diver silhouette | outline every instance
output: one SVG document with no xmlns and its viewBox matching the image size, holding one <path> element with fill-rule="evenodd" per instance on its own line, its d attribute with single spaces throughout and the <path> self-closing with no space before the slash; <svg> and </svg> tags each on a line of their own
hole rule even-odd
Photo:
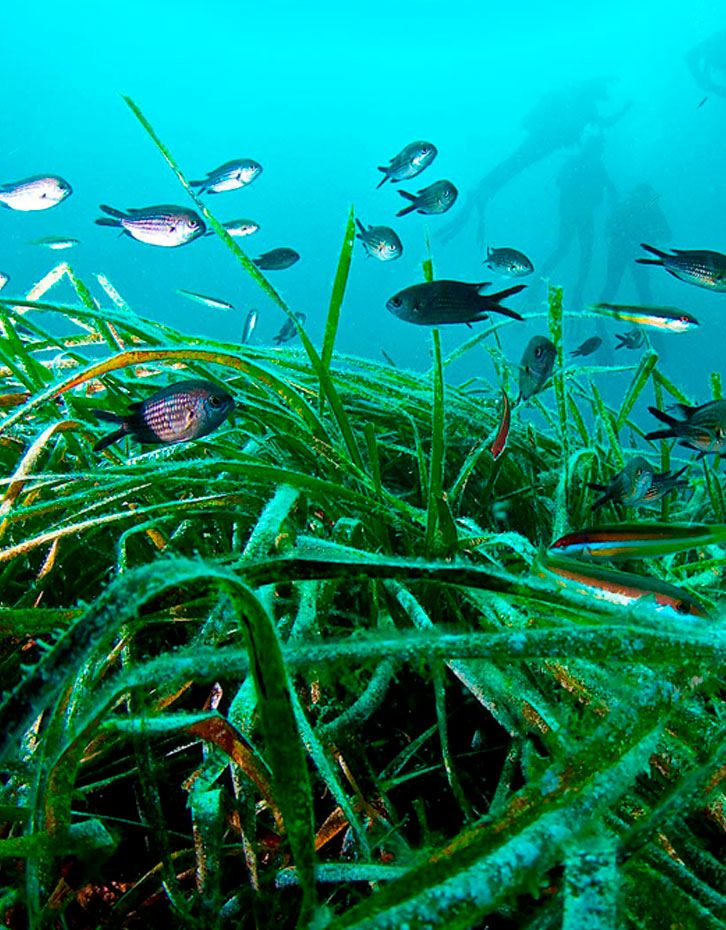
<svg viewBox="0 0 726 930">
<path fill-rule="evenodd" d="M 671 231 L 665 216 L 657 202 L 659 196 L 648 183 L 639 183 L 621 199 L 615 202 L 606 221 L 607 255 L 606 276 L 601 295 L 603 300 L 613 303 L 621 285 L 624 274 L 628 271 L 640 304 L 652 304 L 651 278 L 646 268 L 633 260 L 639 251 L 639 242 L 662 241 L 671 238 Z"/>
<path fill-rule="evenodd" d="M 698 85 L 706 92 L 726 97 L 726 30 L 711 35 L 698 44 L 688 52 L 685 59 L 688 67 Z"/>
<path fill-rule="evenodd" d="M 593 132 L 583 141 L 580 151 L 564 163 L 557 177 L 557 185 L 559 189 L 559 229 L 557 242 L 553 251 L 540 268 L 541 275 L 546 278 L 568 254 L 576 239 L 579 247 L 579 257 L 577 277 L 571 290 L 565 294 L 571 307 L 577 309 L 581 307 L 584 289 L 591 266 L 595 231 L 595 215 L 606 194 L 614 199 L 617 195 L 616 189 L 602 162 L 603 138 L 601 132 Z"/>
<path fill-rule="evenodd" d="M 549 92 L 543 96 L 521 122 L 527 134 L 517 149 L 487 173 L 459 208 L 455 217 L 440 230 L 436 238 L 446 243 L 463 228 L 476 212 L 478 222 L 477 236 L 479 243 L 484 240 L 485 207 L 498 191 L 525 170 L 560 150 L 579 145 L 587 129 L 604 129 L 618 122 L 631 106 L 630 100 L 619 110 L 607 116 L 600 112 L 601 104 L 609 98 L 609 85 L 614 78 L 601 77 L 589 79 Z"/>
</svg>

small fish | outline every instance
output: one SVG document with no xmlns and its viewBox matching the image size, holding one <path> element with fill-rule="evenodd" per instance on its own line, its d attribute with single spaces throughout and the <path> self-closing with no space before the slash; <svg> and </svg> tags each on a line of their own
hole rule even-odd
<svg viewBox="0 0 726 930">
<path fill-rule="evenodd" d="M 638 523 L 630 525 L 623 524 L 586 529 L 567 534 L 553 543 L 549 551 L 557 555 L 598 559 L 636 559 L 657 557 L 706 546 L 726 543 L 726 524 L 697 525 L 687 524 Z"/>
<path fill-rule="evenodd" d="M 72 191 L 71 185 L 62 178 L 57 176 L 44 176 L 40 175 L 28 178 L 17 182 L 0 185 L 0 203 L 11 209 L 24 212 L 45 210 L 57 205 L 71 195 Z"/>
<path fill-rule="evenodd" d="M 66 250 L 74 247 L 81 243 L 78 239 L 67 237 L 60 237 L 50 236 L 34 240 L 28 244 L 42 246 L 52 250 Z"/>
<path fill-rule="evenodd" d="M 496 436 L 490 448 L 490 451 L 494 460 L 498 459 L 500 455 L 504 452 L 509 433 L 511 419 L 509 399 L 506 393 L 503 389 L 502 394 L 502 414 L 499 428 Z"/>
<path fill-rule="evenodd" d="M 257 324 L 259 314 L 257 309 L 251 309 L 247 315 L 241 339 L 241 344 L 248 344 L 253 334 Z"/>
<path fill-rule="evenodd" d="M 401 210 L 395 215 L 400 217 L 414 211 L 426 215 L 443 214 L 452 207 L 458 196 L 458 192 L 455 186 L 448 180 L 440 180 L 423 189 L 419 190 L 416 195 L 402 190 L 397 191 L 401 196 L 412 202 Z"/>
<path fill-rule="evenodd" d="M 653 474 L 652 484 L 644 496 L 644 501 L 648 503 L 656 502 L 664 498 L 670 491 L 689 486 L 689 482 L 681 477 L 687 469 L 686 465 L 678 471 L 674 473 L 668 471 L 661 473 Z"/>
<path fill-rule="evenodd" d="M 261 226 L 251 219 L 237 219 L 223 223 L 224 227 L 232 238 L 242 238 L 253 234 L 259 230 Z M 207 235 L 213 234 L 213 230 L 208 230 Z"/>
<path fill-rule="evenodd" d="M 130 209 L 124 212 L 102 204 L 99 208 L 110 216 L 95 219 L 96 224 L 101 226 L 120 227 L 126 234 L 140 242 L 161 247 L 177 247 L 186 244 L 203 235 L 206 230 L 204 222 L 193 210 L 173 205 L 160 205 L 137 209 Z"/>
<path fill-rule="evenodd" d="M 97 441 L 93 451 L 100 451 L 127 435 L 144 444 L 171 444 L 199 438 L 207 435 L 220 426 L 234 407 L 234 398 L 217 385 L 206 380 L 189 380 L 170 385 L 158 391 L 142 402 L 131 404 L 127 413 L 123 415 L 101 410 L 92 411 L 101 420 L 118 425 L 118 429 Z"/>
<path fill-rule="evenodd" d="M 640 348 L 643 344 L 645 339 L 644 333 L 640 330 L 634 329 L 622 334 L 616 334 L 616 338 L 621 341 L 615 347 L 616 350 L 623 348 L 634 349 Z"/>
<path fill-rule="evenodd" d="M 584 566 L 582 561 L 555 556 L 539 556 L 539 576 L 546 577 L 549 573 L 564 588 L 615 604 L 626 606 L 648 597 L 654 597 L 657 610 L 671 612 L 679 616 L 708 616 L 705 608 L 688 593 L 659 579 L 590 565 Z"/>
<path fill-rule="evenodd" d="M 437 154 L 437 149 L 433 144 L 423 141 L 416 141 L 406 146 L 395 156 L 390 161 L 388 167 L 378 166 L 378 170 L 384 173 L 384 177 L 377 186 L 378 189 L 389 179 L 393 182 L 410 179 L 418 175 L 433 161 Z"/>
<path fill-rule="evenodd" d="M 228 162 L 208 173 L 205 179 L 189 182 L 191 186 L 199 188 L 199 193 L 208 193 L 212 194 L 240 189 L 250 184 L 262 171 L 262 166 L 257 162 L 251 159 L 241 159 Z"/>
<path fill-rule="evenodd" d="M 188 298 L 194 301 L 216 309 L 222 309 L 226 310 L 234 308 L 232 304 L 226 301 L 199 293 L 183 289 L 177 289 L 177 294 Z"/>
<path fill-rule="evenodd" d="M 518 277 L 531 274 L 534 270 L 534 266 L 527 256 L 515 249 L 509 248 L 495 248 L 487 247 L 487 255 L 483 263 L 494 272 L 512 277 Z"/>
<path fill-rule="evenodd" d="M 722 448 L 726 454 L 726 400 L 714 400 L 700 406 L 690 406 L 683 404 L 675 405 L 684 418 L 680 420 L 652 406 L 648 408 L 650 413 L 667 425 L 667 429 L 654 431 L 644 435 L 646 440 L 677 438 L 680 445 L 699 452 L 699 459 L 708 454 L 721 454 Z"/>
<path fill-rule="evenodd" d="M 571 357 L 579 357 L 591 355 L 602 345 L 602 339 L 596 335 L 587 339 L 578 347 L 570 353 Z"/>
<path fill-rule="evenodd" d="M 0 272 L 0 292 L 6 285 L 10 279 L 9 275 L 3 272 Z"/>
<path fill-rule="evenodd" d="M 708 100 L 709 98 L 710 97 L 706 96 L 701 99 L 701 100 L 697 106 L 696 109 L 700 109 Z"/>
<path fill-rule="evenodd" d="M 400 257 L 403 251 L 402 243 L 393 229 L 386 226 L 370 226 L 366 229 L 359 219 L 355 219 L 359 230 L 355 237 L 360 239 L 368 255 L 374 257 L 383 262 L 391 261 Z"/>
<path fill-rule="evenodd" d="M 262 270 L 281 270 L 289 268 L 293 265 L 300 259 L 300 255 L 294 250 L 290 248 L 277 248 L 262 254 L 257 259 L 253 259 L 254 264 Z"/>
<path fill-rule="evenodd" d="M 699 326 L 698 320 L 690 314 L 675 307 L 659 307 L 628 305 L 621 305 L 606 303 L 599 303 L 592 306 L 592 309 L 601 314 L 642 326 L 649 326 L 674 332 L 685 332 Z"/>
<path fill-rule="evenodd" d="M 668 273 L 685 282 L 714 291 L 726 291 L 726 255 L 715 251 L 705 250 L 671 250 L 671 255 L 642 242 L 641 247 L 658 257 L 656 259 L 642 258 L 635 259 L 637 263 L 663 266 Z"/>
<path fill-rule="evenodd" d="M 519 394 L 518 403 L 526 401 L 542 389 L 552 373 L 556 356 L 556 349 L 554 343 L 546 337 L 540 336 L 533 336 L 525 348 L 519 367 Z"/>
<path fill-rule="evenodd" d="M 277 346 L 291 341 L 298 333 L 297 327 L 289 317 L 282 326 L 278 333 L 273 337 L 273 341 Z M 304 326 L 306 319 L 306 314 L 302 313 L 295 313 L 294 315 L 300 325 Z"/>
<path fill-rule="evenodd" d="M 588 483 L 588 487 L 604 493 L 591 506 L 592 513 L 610 501 L 629 507 L 635 507 L 643 503 L 652 484 L 654 475 L 653 469 L 649 462 L 641 456 L 636 456 L 626 464 L 622 470 L 615 474 L 607 485 Z"/>
<path fill-rule="evenodd" d="M 489 286 L 491 282 L 469 283 L 452 280 L 439 280 L 413 285 L 399 292 L 387 301 L 386 306 L 391 313 L 404 321 L 420 325 L 431 325 L 464 323 L 468 325 L 486 319 L 490 312 L 498 312 L 517 320 L 524 320 L 518 313 L 501 305 L 500 301 L 524 289 L 526 285 L 520 285 L 488 295 L 481 295 L 481 290 Z"/>
</svg>

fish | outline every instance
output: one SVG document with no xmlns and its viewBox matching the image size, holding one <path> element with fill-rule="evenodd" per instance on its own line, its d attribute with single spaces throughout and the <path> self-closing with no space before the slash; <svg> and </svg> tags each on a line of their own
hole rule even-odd
<svg viewBox="0 0 726 930">
<path fill-rule="evenodd" d="M 627 463 L 623 469 L 614 475 L 607 485 L 588 483 L 589 488 L 602 492 L 602 496 L 595 500 L 591 507 L 592 513 L 609 502 L 618 503 L 628 507 L 638 506 L 645 501 L 647 493 L 651 487 L 654 475 L 653 468 L 647 460 L 641 456 L 636 456 Z"/>
<path fill-rule="evenodd" d="M 616 337 L 619 341 L 615 348 L 617 350 L 624 347 L 630 349 L 637 349 L 643 345 L 645 338 L 644 333 L 640 330 L 634 329 L 622 334 L 616 334 Z"/>
<path fill-rule="evenodd" d="M 297 328 L 292 320 L 288 318 L 284 323 L 279 331 L 273 338 L 273 341 L 277 346 L 290 341 L 298 334 Z M 306 314 L 302 313 L 294 313 L 295 318 L 301 326 L 304 326 L 306 319 Z"/>
<path fill-rule="evenodd" d="M 418 191 L 415 195 L 402 190 L 397 191 L 401 196 L 412 202 L 395 215 L 399 217 L 414 211 L 426 215 L 442 214 L 448 211 L 454 204 L 458 196 L 458 190 L 449 180 L 440 180 Z"/>
<path fill-rule="evenodd" d="M 699 406 L 690 406 L 680 403 L 675 405 L 684 418 L 680 420 L 652 406 L 648 407 L 649 412 L 659 420 L 667 425 L 666 429 L 657 430 L 646 434 L 644 438 L 649 440 L 677 438 L 680 445 L 699 452 L 698 459 L 710 454 L 726 454 L 726 400 L 714 400 Z"/>
<path fill-rule="evenodd" d="M 118 414 L 103 410 L 93 410 L 94 415 L 102 421 L 118 425 L 118 429 L 100 439 L 94 446 L 94 451 L 101 451 L 127 435 L 143 444 L 173 444 L 203 437 L 219 427 L 234 407 L 234 398 L 217 384 L 203 380 L 188 380 L 169 385 L 156 392 L 142 402 L 131 404 L 126 414 Z"/>
<path fill-rule="evenodd" d="M 468 325 L 486 319 L 491 311 L 500 313 L 522 322 L 523 317 L 515 311 L 501 305 L 500 301 L 523 290 L 526 286 L 521 284 L 489 295 L 481 295 L 481 290 L 489 286 L 491 282 L 469 283 L 452 280 L 439 280 L 414 285 L 400 291 L 387 301 L 386 307 L 393 315 L 405 321 L 419 325 L 431 325 L 464 323 Z"/>
<path fill-rule="evenodd" d="M 164 204 L 138 209 L 130 209 L 124 212 L 103 204 L 99 208 L 110 216 L 95 219 L 97 225 L 121 228 L 126 234 L 140 242 L 161 247 L 176 247 L 184 245 L 203 235 L 207 229 L 203 221 L 194 211 L 184 207 Z"/>
<path fill-rule="evenodd" d="M 239 219 L 228 221 L 222 224 L 232 238 L 242 238 L 253 234 L 261 229 L 259 224 L 250 219 Z M 214 235 L 214 231 L 210 229 L 205 235 Z"/>
<path fill-rule="evenodd" d="M 395 156 L 391 159 L 388 166 L 378 166 L 378 170 L 385 175 L 377 186 L 378 189 L 388 180 L 394 182 L 411 179 L 419 174 L 433 161 L 437 154 L 437 148 L 432 144 L 425 141 L 416 141 L 407 145 Z"/>
<path fill-rule="evenodd" d="M 262 254 L 257 259 L 253 259 L 254 264 L 262 270 L 281 270 L 289 268 L 293 265 L 300 259 L 300 255 L 294 250 L 290 248 L 277 248 Z"/>
<path fill-rule="evenodd" d="M 691 524 L 638 523 L 630 525 L 621 524 L 584 529 L 564 535 L 552 544 L 549 551 L 556 555 L 594 559 L 638 559 L 662 556 L 705 546 L 726 544 L 726 524 L 695 525 Z"/>
<path fill-rule="evenodd" d="M 72 186 L 60 176 L 46 175 L 36 175 L 17 182 L 0 185 L 0 204 L 14 210 L 23 212 L 40 211 L 52 208 L 60 203 L 72 194 Z"/>
<path fill-rule="evenodd" d="M 359 229 L 356 238 L 360 239 L 368 255 L 384 262 L 392 261 L 400 257 L 403 251 L 402 243 L 393 229 L 386 226 L 370 226 L 366 229 L 360 220 L 356 219 L 356 223 Z"/>
<path fill-rule="evenodd" d="M 525 348 L 519 367 L 519 395 L 517 403 L 526 401 L 541 390 L 552 373 L 556 356 L 556 349 L 554 343 L 546 337 L 540 336 L 533 336 Z"/>
<path fill-rule="evenodd" d="M 4 288 L 9 281 L 10 280 L 10 276 L 4 272 L 0 272 L 0 292 Z"/>
<path fill-rule="evenodd" d="M 494 460 L 498 459 L 505 449 L 509 433 L 511 418 L 509 400 L 506 391 L 502 390 L 502 412 L 500 424 L 495 438 L 490 448 L 490 451 Z"/>
<path fill-rule="evenodd" d="M 715 251 L 705 250 L 671 250 L 671 255 L 642 242 L 641 247 L 658 257 L 656 259 L 640 258 L 636 259 L 637 263 L 663 266 L 667 272 L 682 281 L 703 288 L 719 292 L 726 291 L 726 255 Z"/>
<path fill-rule="evenodd" d="M 28 244 L 42 246 L 52 250 L 66 250 L 74 247 L 80 243 L 80 240 L 70 237 L 64 237 L 50 236 L 34 240 Z"/>
<path fill-rule="evenodd" d="M 534 570 L 542 577 L 553 576 L 559 585 L 580 594 L 591 595 L 597 599 L 625 606 L 636 603 L 642 599 L 654 598 L 656 610 L 676 616 L 709 616 L 703 605 L 686 591 L 655 578 L 593 565 L 583 565 L 583 561 L 557 556 L 541 554 Z"/>
<path fill-rule="evenodd" d="M 190 186 L 199 188 L 199 193 L 208 193 L 212 194 L 240 189 L 248 185 L 257 178 L 262 171 L 262 166 L 257 162 L 251 159 L 240 159 L 230 161 L 208 173 L 205 179 L 201 180 L 190 181 Z"/>
<path fill-rule="evenodd" d="M 247 344 L 250 340 L 253 334 L 257 324 L 259 314 L 257 309 L 251 309 L 246 318 L 242 334 L 241 341 L 242 344 Z"/>
<path fill-rule="evenodd" d="M 673 474 L 669 471 L 653 475 L 652 483 L 644 497 L 645 502 L 650 503 L 656 502 L 662 499 L 672 490 L 688 487 L 689 482 L 681 477 L 689 466 L 685 466 Z"/>
<path fill-rule="evenodd" d="M 503 275 L 518 277 L 531 274 L 534 270 L 534 266 L 528 257 L 518 250 L 511 248 L 497 248 L 487 247 L 487 255 L 483 262 L 491 270 Z"/>
<path fill-rule="evenodd" d="M 578 347 L 570 353 L 571 357 L 579 357 L 591 355 L 602 345 L 602 337 L 594 336 L 587 339 Z"/>
<path fill-rule="evenodd" d="M 216 309 L 234 309 L 234 305 L 226 301 L 199 293 L 183 289 L 177 289 L 176 293 L 197 302 Z"/>
<path fill-rule="evenodd" d="M 592 309 L 601 314 L 642 326 L 649 326 L 674 332 L 686 332 L 700 325 L 698 320 L 690 314 L 675 307 L 665 307 L 611 304 L 607 303 L 592 304 Z"/>
</svg>

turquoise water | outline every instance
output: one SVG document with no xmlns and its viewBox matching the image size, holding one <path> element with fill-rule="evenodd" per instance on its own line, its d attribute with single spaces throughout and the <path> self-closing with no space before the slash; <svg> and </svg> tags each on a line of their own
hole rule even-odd
<svg viewBox="0 0 726 930">
<path fill-rule="evenodd" d="M 215 337 L 238 339 L 249 307 L 261 308 L 256 340 L 267 344 L 283 322 L 282 314 L 240 272 L 234 260 L 212 236 L 175 250 L 149 247 L 94 224 L 100 202 L 123 208 L 168 202 L 187 205 L 186 195 L 123 102 L 122 93 L 134 98 L 192 179 L 237 156 L 257 159 L 265 170 L 250 188 L 206 198 L 220 220 L 251 216 L 262 230 L 241 243 L 251 256 L 278 246 L 294 247 L 303 257 L 295 267 L 268 275 L 292 307 L 307 314 L 310 331 L 319 340 L 347 213 L 352 202 L 364 223 L 392 224 L 405 244 L 402 259 L 384 266 L 356 248 L 338 346 L 345 351 L 379 358 L 382 347 L 402 366 L 427 366 L 430 332 L 392 318 L 385 308 L 387 297 L 420 279 L 426 229 L 431 234 L 436 276 L 509 285 L 482 267 L 485 245 L 520 247 L 540 269 L 556 247 L 559 225 L 559 175 L 587 133 L 527 166 L 489 198 L 482 236 L 471 222 L 444 244 L 438 233 L 466 209 L 479 181 L 528 138 L 522 123 L 548 92 L 566 92 L 590 77 L 612 77 L 600 111 L 610 116 L 630 104 L 623 117 L 602 132 L 602 163 L 619 198 L 640 182 L 648 182 L 673 235 L 656 246 L 726 250 L 722 148 L 726 98 L 706 93 L 685 65 L 688 50 L 725 26 L 723 3 L 627 3 L 617 0 L 589 12 L 574 3 L 368 5 L 324 3 L 208 4 L 194 3 L 12 3 L 3 13 L 2 150 L 0 183 L 51 171 L 68 179 L 75 190 L 70 200 L 42 214 L 0 210 L 0 269 L 12 275 L 7 293 L 22 294 L 56 261 L 67 257 L 82 276 L 103 271 L 137 311 Z M 725 295 L 694 288 L 653 267 L 648 271 L 654 302 L 684 307 L 702 322 L 699 332 L 660 338 L 672 376 L 699 400 L 708 399 L 708 373 L 720 367 Z M 406 190 L 448 177 L 459 187 L 460 198 L 447 216 L 393 218 L 404 203 L 390 183 L 376 191 L 381 166 L 407 143 L 420 137 L 436 143 L 439 157 Z M 582 306 L 605 296 L 608 196 L 592 209 L 593 250 L 590 272 L 573 307 L 568 339 L 572 347 L 594 332 L 596 323 L 575 319 Z M 572 296 L 583 263 L 576 242 L 548 274 Z M 535 320 L 503 330 L 504 351 L 515 365 L 525 341 L 546 324 Z M 508 302 L 526 315 L 542 311 L 546 284 L 536 270 L 524 294 Z M 174 294 L 178 286 L 233 301 L 236 311 L 206 310 Z M 75 235 L 82 244 L 73 252 L 51 253 L 27 243 L 46 235 Z M 463 364 L 459 374 L 490 377 L 494 372 L 484 352 Z M 553 108 L 542 131 L 551 141 L 567 122 L 567 113 Z M 472 335 L 464 326 L 444 329 L 444 348 L 448 351 Z M 633 283 L 626 275 L 616 296 L 620 302 L 638 299 Z M 599 329 L 611 343 L 628 325 L 606 321 Z M 587 197 L 587 176 L 574 188 L 573 201 Z"/>
</svg>

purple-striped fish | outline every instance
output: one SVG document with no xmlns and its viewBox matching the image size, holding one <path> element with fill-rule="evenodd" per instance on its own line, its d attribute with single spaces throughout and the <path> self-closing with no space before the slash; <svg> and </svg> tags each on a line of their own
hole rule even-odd
<svg viewBox="0 0 726 930">
<path fill-rule="evenodd" d="M 46 210 L 60 203 L 72 193 L 72 186 L 61 177 L 38 175 L 17 182 L 0 185 L 0 203 L 13 210 L 25 212 Z"/>
<path fill-rule="evenodd" d="M 164 247 L 179 247 L 205 234 L 206 228 L 201 218 L 192 210 L 179 206 L 164 204 L 138 209 L 129 209 L 124 212 L 103 204 L 99 208 L 110 216 L 95 219 L 96 224 L 104 226 L 119 227 L 128 235 L 141 242 L 152 245 Z"/>
<path fill-rule="evenodd" d="M 92 411 L 98 419 L 118 425 L 118 429 L 99 440 L 94 447 L 94 451 L 100 451 L 127 435 L 144 444 L 172 444 L 203 437 L 218 428 L 234 407 L 234 398 L 217 385 L 206 380 L 188 380 L 169 385 L 155 393 L 142 402 L 131 404 L 127 413 L 123 415 L 101 410 Z"/>
</svg>

